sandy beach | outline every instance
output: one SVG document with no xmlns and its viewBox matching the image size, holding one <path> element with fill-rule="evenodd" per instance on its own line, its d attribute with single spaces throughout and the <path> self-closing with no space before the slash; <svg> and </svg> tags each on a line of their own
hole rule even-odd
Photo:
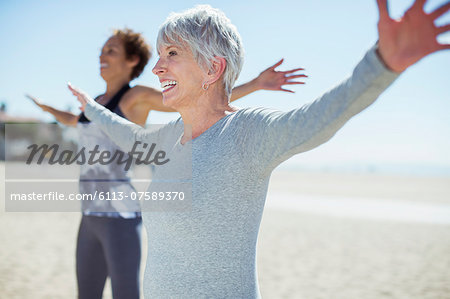
<svg viewBox="0 0 450 299">
<path fill-rule="evenodd" d="M 450 299 L 450 212 L 450 178 L 399 177 L 373 174 L 359 175 L 323 173 L 306 173 L 278 170 L 272 176 L 267 203 L 261 226 L 258 248 L 258 268 L 260 287 L 263 298 L 392 298 Z M 76 298 L 75 255 L 75 243 L 81 214 L 73 212 L 59 213 L 5 213 L 3 190 L 1 195 L 2 207 L 0 214 L 0 298 Z M 104 298 L 112 298 L 108 284 L 104 293 Z M 1 187 L 4 191 L 4 172 L 2 163 L 0 171 L 2 175 Z"/>
</svg>

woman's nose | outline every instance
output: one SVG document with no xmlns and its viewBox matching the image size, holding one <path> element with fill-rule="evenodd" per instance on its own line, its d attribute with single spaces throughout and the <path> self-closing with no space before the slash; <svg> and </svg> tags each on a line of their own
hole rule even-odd
<svg viewBox="0 0 450 299">
<path fill-rule="evenodd" d="M 164 73 L 165 71 L 165 67 L 163 67 L 163 63 L 161 59 L 159 59 L 153 68 L 152 71 L 155 75 L 160 75 Z"/>
</svg>

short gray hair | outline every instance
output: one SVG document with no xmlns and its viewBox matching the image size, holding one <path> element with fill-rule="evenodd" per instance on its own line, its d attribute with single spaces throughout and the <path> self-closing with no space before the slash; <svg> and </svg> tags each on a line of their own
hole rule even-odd
<svg viewBox="0 0 450 299">
<path fill-rule="evenodd" d="M 157 40 L 157 48 L 171 44 L 183 47 L 189 46 L 197 63 L 206 71 L 211 69 L 213 60 L 215 60 L 215 56 L 224 58 L 227 63 L 223 76 L 223 82 L 226 94 L 230 95 L 235 82 L 239 75 L 242 68 L 244 52 L 240 36 L 236 28 L 226 16 L 223 12 L 208 5 L 199 5 L 180 13 L 171 13 L 164 23 L 160 27 Z"/>
</svg>

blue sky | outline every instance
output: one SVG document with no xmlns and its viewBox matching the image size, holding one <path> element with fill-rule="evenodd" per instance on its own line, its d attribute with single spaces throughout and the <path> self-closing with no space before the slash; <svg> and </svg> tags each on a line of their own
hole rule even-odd
<svg viewBox="0 0 450 299">
<path fill-rule="evenodd" d="M 77 102 L 66 89 L 66 82 L 70 81 L 94 96 L 103 92 L 105 86 L 99 74 L 98 56 L 102 46 L 114 28 L 129 27 L 144 34 L 148 41 L 154 46 L 159 26 L 171 11 L 179 11 L 204 2 L 186 1 L 26 1 L 5 0 L 0 2 L 0 35 L 3 43 L 0 49 L 0 102 L 6 102 L 10 114 L 36 117 L 50 122 L 52 118 L 33 106 L 23 95 L 29 93 L 56 107 L 77 112 Z M 306 67 L 307 85 L 294 87 L 295 95 L 260 90 L 238 102 L 238 106 L 266 106 L 284 110 L 293 109 L 313 100 L 346 77 L 366 51 L 377 39 L 376 23 L 378 16 L 375 0 L 343 1 L 211 1 L 205 2 L 223 10 L 241 32 L 246 52 L 245 64 L 238 83 L 243 83 L 258 75 L 260 71 L 284 57 L 286 62 L 282 68 Z M 419 166 L 438 167 L 450 175 L 450 102 L 449 89 L 450 51 L 432 54 L 409 69 L 382 95 L 376 103 L 350 121 L 331 141 L 315 150 L 289 160 L 288 165 L 316 168 L 344 167 L 366 169 L 381 169 L 383 165 L 393 165 L 405 169 Z M 157 87 L 159 83 L 150 70 L 157 60 L 154 55 L 141 78 L 132 82 Z M 391 15 L 398 17 L 413 1 L 390 0 Z M 151 112 L 150 123 L 165 123 L 178 115 Z M 430 0 L 425 7 L 429 11 L 446 1 Z M 441 24 L 450 22 L 450 12 L 437 21 Z M 440 36 L 441 41 L 450 42 L 450 34 Z"/>
</svg>

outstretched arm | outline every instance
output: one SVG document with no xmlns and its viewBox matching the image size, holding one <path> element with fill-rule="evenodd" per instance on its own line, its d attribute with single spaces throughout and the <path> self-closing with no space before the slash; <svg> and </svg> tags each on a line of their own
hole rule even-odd
<svg viewBox="0 0 450 299">
<path fill-rule="evenodd" d="M 390 18 L 388 10 L 387 0 L 377 0 L 380 18 L 378 23 L 379 39 L 378 52 L 381 58 L 387 67 L 396 72 L 402 72 L 410 66 L 426 56 L 439 50 L 450 49 L 450 44 L 440 44 L 437 40 L 438 35 L 450 31 L 450 23 L 443 26 L 435 26 L 434 21 L 450 9 L 450 1 L 428 14 L 423 10 L 426 0 L 416 0 L 412 6 L 407 10 L 402 18 L 395 20 Z"/>
<path fill-rule="evenodd" d="M 305 83 L 293 79 L 306 78 L 307 76 L 303 74 L 295 74 L 297 72 L 305 69 L 299 68 L 286 71 L 276 71 L 275 69 L 283 63 L 283 59 L 282 59 L 272 66 L 268 68 L 259 74 L 259 76 L 249 82 L 236 87 L 232 91 L 232 93 L 230 101 L 234 101 L 249 94 L 258 90 L 270 90 L 290 92 L 293 93 L 293 91 L 283 88 L 284 85 L 290 85 L 303 84 Z"/>
<path fill-rule="evenodd" d="M 127 152 L 131 150 L 136 140 L 146 140 L 146 130 L 140 126 L 112 112 L 103 106 L 97 103 L 87 94 L 81 90 L 74 87 L 69 83 L 68 86 L 72 94 L 76 96 L 81 105 L 80 109 L 85 113 L 86 117 L 100 127 L 110 138 L 114 142 L 123 150 Z M 151 136 L 150 132 L 147 136 Z"/>
<path fill-rule="evenodd" d="M 439 44 L 436 39 L 439 34 L 450 31 L 449 25 L 439 27 L 435 26 L 434 21 L 450 9 L 450 2 L 428 14 L 423 11 L 424 0 L 417 0 L 400 20 L 393 20 L 389 17 L 386 0 L 377 0 L 380 13 L 379 30 L 379 43 L 369 51 L 357 66 L 349 78 L 314 101 L 298 109 L 287 112 L 280 112 L 267 110 L 252 114 L 247 119 L 253 119 L 253 123 L 247 124 L 242 134 L 236 134 L 237 144 L 250 144 L 254 146 L 243 147 L 244 161 L 248 161 L 249 167 L 258 173 L 267 174 L 280 163 L 295 154 L 312 149 L 327 141 L 352 117 L 373 103 L 382 92 L 398 77 L 399 73 L 429 54 L 441 50 L 450 48 L 447 44 Z"/>
<path fill-rule="evenodd" d="M 57 121 L 65 125 L 75 127 L 77 124 L 79 117 L 79 116 L 67 111 L 62 111 L 48 105 L 43 104 L 36 98 L 30 95 L 26 94 L 25 96 L 30 99 L 39 107 L 44 111 L 50 113 L 55 117 Z"/>
<path fill-rule="evenodd" d="M 269 90 L 289 92 L 293 93 L 293 91 L 283 88 L 286 85 L 304 84 L 304 82 L 297 81 L 298 78 L 306 78 L 306 75 L 297 73 L 297 72 L 305 69 L 301 68 L 298 68 L 286 71 L 276 71 L 275 69 L 283 63 L 283 58 L 279 62 L 261 72 L 256 78 L 248 82 L 234 88 L 230 100 L 231 102 L 239 99 L 249 94 L 259 90 Z M 177 112 L 173 109 L 163 105 L 162 98 L 162 93 L 156 89 L 144 86 L 137 86 L 133 88 L 138 95 L 139 93 L 139 99 L 133 107 L 137 114 L 144 112 L 148 114 L 150 110 L 165 112 Z"/>
</svg>

